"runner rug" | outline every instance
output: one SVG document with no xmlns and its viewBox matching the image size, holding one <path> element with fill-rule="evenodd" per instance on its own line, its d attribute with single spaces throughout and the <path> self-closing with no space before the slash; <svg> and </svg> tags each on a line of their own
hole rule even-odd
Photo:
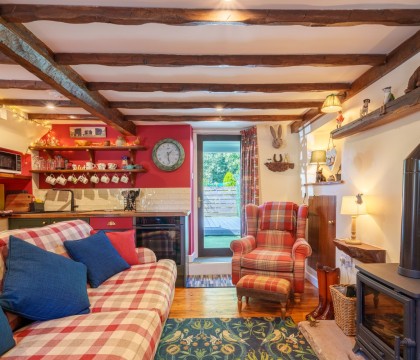
<svg viewBox="0 0 420 360">
<path fill-rule="evenodd" d="M 224 274 L 220 275 L 189 275 L 187 278 L 187 283 L 186 288 L 199 288 L 204 287 L 208 288 L 227 287 L 233 287 L 231 275 L 229 274 Z"/>
<path fill-rule="evenodd" d="M 318 359 L 314 352 L 291 318 L 287 317 L 284 321 L 277 317 L 256 317 L 252 318 L 201 318 L 179 319 L 167 319 L 155 357 L 155 360 L 193 359 L 214 360 L 222 359 L 227 360 L 235 359 L 258 360 L 292 359 L 307 360 Z"/>
</svg>

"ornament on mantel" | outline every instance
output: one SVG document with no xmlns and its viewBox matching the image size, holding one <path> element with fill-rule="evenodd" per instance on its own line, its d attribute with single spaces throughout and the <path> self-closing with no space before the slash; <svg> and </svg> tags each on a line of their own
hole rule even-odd
<svg viewBox="0 0 420 360">
<path fill-rule="evenodd" d="M 337 125 L 335 126 L 338 128 L 340 128 L 344 120 L 344 118 L 342 114 L 342 111 L 338 111 L 338 114 L 336 118 Z"/>
</svg>

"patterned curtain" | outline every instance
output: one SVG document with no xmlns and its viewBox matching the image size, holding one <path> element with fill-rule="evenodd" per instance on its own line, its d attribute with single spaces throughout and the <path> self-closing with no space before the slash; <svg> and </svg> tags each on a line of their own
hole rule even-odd
<svg viewBox="0 0 420 360">
<path fill-rule="evenodd" d="M 254 125 L 254 127 L 241 131 L 241 227 L 243 235 L 246 233 L 245 214 L 245 205 L 250 203 L 259 205 L 259 181 L 258 158 L 257 129 Z"/>
</svg>

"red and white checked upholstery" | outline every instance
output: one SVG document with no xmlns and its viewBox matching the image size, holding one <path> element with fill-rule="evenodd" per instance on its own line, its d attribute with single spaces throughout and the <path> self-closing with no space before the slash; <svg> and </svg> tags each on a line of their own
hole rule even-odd
<svg viewBox="0 0 420 360">
<path fill-rule="evenodd" d="M 163 327 L 156 312 L 150 311 L 135 310 L 127 311 L 111 312 L 72 316 L 64 318 L 42 322 L 35 322 L 17 331 L 14 335 L 17 345 L 0 358 L 13 360 L 28 359 L 44 360 L 57 359 L 75 359 L 116 359 L 136 359 L 140 360 L 153 359 Z"/>
<path fill-rule="evenodd" d="M 291 284 L 289 280 L 278 278 L 265 276 L 253 275 L 249 275 L 241 278 L 236 285 L 237 288 L 250 289 L 257 290 L 274 293 L 283 294 L 289 294 L 291 288 Z"/>
<path fill-rule="evenodd" d="M 88 293 L 92 312 L 105 312 L 129 309 L 147 309 L 156 311 L 158 314 L 163 324 L 167 319 L 174 295 L 174 289 L 176 277 L 177 276 L 175 263 L 171 260 L 161 260 L 157 263 L 142 265 L 134 265 L 129 269 L 119 273 L 104 282 L 97 288 L 89 288 Z"/>
<path fill-rule="evenodd" d="M 37 322 L 16 331 L 14 335 L 18 345 L 1 357 L 7 359 L 115 359 L 153 359 L 165 320 L 167 319 L 174 296 L 176 275 L 176 263 L 171 260 L 161 260 L 157 262 L 153 251 L 146 248 L 136 248 L 140 263 L 115 275 L 95 289 L 88 287 L 88 292 L 92 313 L 43 322 Z M 46 250 L 65 256 L 68 255 L 63 245 L 64 240 L 77 240 L 89 236 L 92 229 L 89 224 L 81 220 L 61 222 L 40 228 L 32 228 L 7 231 L 0 233 L 0 291 L 1 293 L 8 248 L 9 236 L 13 235 Z M 14 330 L 22 326 L 22 318 L 7 312 L 9 323 Z"/>
<path fill-rule="evenodd" d="M 232 241 L 230 247 L 233 252 L 232 265 L 232 280 L 235 285 L 244 275 L 258 275 L 274 277 L 290 280 L 292 284 L 292 288 L 295 293 L 304 293 L 305 259 L 312 254 L 311 247 L 305 239 L 306 223 L 308 208 L 304 204 L 299 206 L 291 202 L 268 202 L 260 206 L 249 204 L 245 206 L 246 224 L 246 236 L 241 239 Z"/>
</svg>

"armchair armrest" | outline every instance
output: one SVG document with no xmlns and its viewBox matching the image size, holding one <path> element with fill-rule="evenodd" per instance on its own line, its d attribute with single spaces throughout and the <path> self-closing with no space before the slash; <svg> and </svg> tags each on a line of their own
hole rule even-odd
<svg viewBox="0 0 420 360">
<path fill-rule="evenodd" d="M 249 253 L 251 251 L 256 248 L 256 242 L 254 237 L 250 235 L 249 235 L 240 239 L 231 241 L 230 248 L 233 252 L 233 256 L 242 255 Z"/>
<path fill-rule="evenodd" d="M 303 238 L 298 238 L 295 242 L 292 248 L 292 257 L 295 261 L 298 258 L 302 258 L 304 259 L 308 257 L 312 254 L 312 250 L 311 247 L 307 241 Z"/>
<path fill-rule="evenodd" d="M 233 240 L 230 245 L 231 250 L 233 251 L 232 264 L 232 283 L 235 285 L 239 281 L 240 277 L 240 269 L 241 257 L 256 248 L 256 242 L 254 236 L 249 235 L 237 240 Z"/>
<path fill-rule="evenodd" d="M 157 259 L 155 253 L 150 249 L 142 247 L 137 247 L 136 250 L 138 257 L 140 265 L 141 264 L 153 263 L 157 261 Z"/>
</svg>

